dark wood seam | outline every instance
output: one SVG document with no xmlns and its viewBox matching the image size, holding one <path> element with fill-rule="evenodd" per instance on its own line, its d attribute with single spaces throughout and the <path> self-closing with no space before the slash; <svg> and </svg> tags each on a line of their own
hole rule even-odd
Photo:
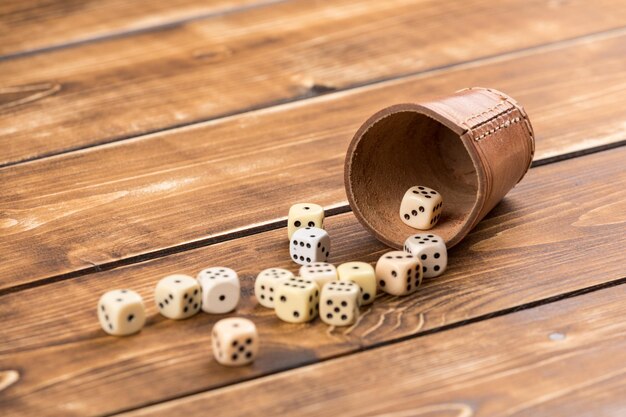
<svg viewBox="0 0 626 417">
<path fill-rule="evenodd" d="M 188 243 L 173 246 L 97 265 L 41 279 L 36 281 L 0 289 L 0 297 L 9 294 L 90 274 L 109 270 L 171 255 L 191 250 L 262 233 L 286 227 L 286 220 L 280 220 L 241 230 L 231 233 L 214 236 Z M 544 159 L 533 161 L 531 168 L 564 161 L 620 147 L 626 145 L 626 139 L 618 142 L 599 146 Z M 346 204 L 325 211 L 326 217 L 351 212 L 350 206 Z"/>
<path fill-rule="evenodd" d="M 403 336 L 398 338 L 377 343 L 354 350 L 321 359 L 306 361 L 301 364 L 288 367 L 261 375 L 255 377 L 247 378 L 238 381 L 217 386 L 207 389 L 201 389 L 181 395 L 159 401 L 148 402 L 140 406 L 125 408 L 109 414 L 102 414 L 101 417 L 109 417 L 176 400 L 223 388 L 258 379 L 278 374 L 287 371 L 346 357 L 353 354 L 367 351 L 439 333 L 510 314 L 538 307 L 560 301 L 592 293 L 597 291 L 615 287 L 626 284 L 626 276 L 615 280 L 545 298 L 531 302 L 518 305 L 453 323 L 423 331 L 413 335 Z"/>
<path fill-rule="evenodd" d="M 146 131 L 139 134 L 121 136 L 81 146 L 71 147 L 61 151 L 48 152 L 37 156 L 0 164 L 0 169 L 57 156 L 71 153 L 100 146 L 164 132 L 175 129 L 189 126 L 261 110 L 280 105 L 295 103 L 330 94 L 345 92 L 384 83 L 446 70 L 452 70 L 465 65 L 486 62 L 495 58 L 504 58 L 524 52 L 540 51 L 544 48 L 570 44 L 600 35 L 623 32 L 626 27 L 618 27 L 611 29 L 591 33 L 557 41 L 512 50 L 498 54 L 488 55 L 470 60 L 457 62 L 428 68 L 420 71 L 401 73 L 392 76 L 375 78 L 359 83 L 351 84 L 339 89 L 331 88 L 322 88 L 318 85 L 313 85 L 306 93 L 287 98 L 271 101 L 231 112 L 226 113 L 160 128 Z"/>
<path fill-rule="evenodd" d="M 287 2 L 290 0 L 271 0 L 263 3 L 259 3 L 241 6 L 236 6 L 222 10 L 201 14 L 142 28 L 126 30 L 114 31 L 104 35 L 94 36 L 59 44 L 41 47 L 0 55 L 0 62 L 20 58 L 31 56 L 42 53 L 46 53 L 79 46 L 132 36 L 135 35 L 172 29 L 199 20 L 205 20 L 248 11 Z"/>
</svg>

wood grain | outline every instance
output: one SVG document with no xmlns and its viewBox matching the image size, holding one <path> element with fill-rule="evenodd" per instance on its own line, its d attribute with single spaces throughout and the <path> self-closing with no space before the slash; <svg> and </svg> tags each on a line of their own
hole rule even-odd
<svg viewBox="0 0 626 417">
<path fill-rule="evenodd" d="M 623 416 L 626 412 L 626 325 L 622 318 L 626 312 L 626 284 L 600 291 L 479 323 L 312 366 L 129 413 L 124 416 L 141 416 L 200 415 L 207 410 L 221 416 L 281 415 L 316 416 L 320 415 L 412 417 L 547 416 Z"/>
<path fill-rule="evenodd" d="M 124 1 L 118 0 L 19 0 L 0 2 L 0 56 L 13 56 L 25 53 L 112 36 L 180 23 L 193 18 L 203 17 L 235 11 L 246 6 L 268 3 L 260 0 L 221 0 L 206 2 L 195 0 L 169 0 L 165 2 L 145 0 Z"/>
<path fill-rule="evenodd" d="M 194 393 L 341 355 L 502 311 L 626 277 L 623 250 L 626 244 L 626 216 L 615 203 L 626 199 L 626 188 L 613 186 L 626 180 L 621 163 L 626 157 L 626 147 L 535 168 L 467 239 L 451 251 L 449 269 L 443 277 L 426 281 L 421 291 L 404 298 L 383 296 L 369 309 L 363 311 L 362 319 L 352 328 L 331 328 L 318 321 L 296 326 L 280 322 L 271 311 L 257 306 L 252 293 L 253 279 L 261 269 L 276 266 L 297 270 L 289 260 L 284 228 L 138 264 L 9 294 L 0 298 L 0 370 L 19 370 L 20 379 L 2 392 L 0 403 L 5 415 L 82 415 L 105 414 Z M 242 302 L 236 314 L 251 318 L 257 323 L 263 342 L 263 353 L 252 367 L 229 369 L 219 367 L 210 358 L 209 329 L 221 316 L 200 315 L 178 323 L 157 316 L 151 292 L 159 277 L 176 272 L 192 274 L 211 264 L 234 267 L 242 278 Z M 99 329 L 94 309 L 101 292 L 120 287 L 130 287 L 144 296 L 148 310 L 147 327 L 136 337 L 118 338 L 107 336 Z M 386 249 L 363 230 L 350 213 L 328 218 L 328 229 L 333 239 L 332 262 L 359 260 L 374 262 Z M 593 216 L 598 211 L 611 214 L 607 217 Z"/>
<path fill-rule="evenodd" d="M 328 207 L 346 204 L 343 186 L 343 163 L 348 143 L 360 124 L 371 114 L 384 106 L 436 94 L 445 94 L 468 85 L 487 85 L 506 91 L 526 106 L 537 133 L 537 159 L 546 158 L 587 149 L 626 139 L 623 110 L 626 105 L 626 69 L 623 58 L 626 54 L 626 35 L 617 35 L 581 40 L 570 45 L 432 73 L 237 116 L 0 170 L 0 257 L 11 262 L 0 262 L 0 290 L 170 247 L 206 239 L 216 239 L 250 227 L 272 224 L 283 219 L 290 205 L 298 201 L 313 201 Z"/>
<path fill-rule="evenodd" d="M 267 7 L 196 21 L 180 26 L 0 62 L 0 85 L 12 93 L 5 95 L 0 89 L 0 131 L 1 165 L 113 141 L 323 93 L 414 72 L 423 71 L 621 27 L 626 17 L 626 4 L 621 0 L 575 1 L 509 0 L 491 3 L 480 0 L 442 3 L 436 0 L 341 0 L 330 2 L 296 0 Z M 55 90 L 38 99 L 32 99 L 32 88 L 47 84 Z"/>
</svg>

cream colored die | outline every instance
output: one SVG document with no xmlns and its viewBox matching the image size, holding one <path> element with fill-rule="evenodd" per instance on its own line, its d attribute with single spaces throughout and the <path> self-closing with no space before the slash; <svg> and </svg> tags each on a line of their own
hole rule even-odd
<svg viewBox="0 0 626 417">
<path fill-rule="evenodd" d="M 259 347 L 259 339 L 256 327 L 252 321 L 242 318 L 229 318 L 218 321 L 214 326 L 212 332 L 212 348 L 213 354 L 218 363 L 228 366 L 240 366 L 249 364 L 254 361 L 258 353 Z"/>
<path fill-rule="evenodd" d="M 324 221 L 324 210 L 320 205 L 309 203 L 299 203 L 292 206 L 289 211 L 288 218 L 288 236 L 290 241 L 294 232 L 303 227 L 315 227 L 323 229 Z"/>
<path fill-rule="evenodd" d="M 276 314 L 281 320 L 292 323 L 304 323 L 312 320 L 318 315 L 319 288 L 314 281 L 298 277 L 294 277 L 289 279 L 278 287 L 276 291 L 275 304 L 275 310 Z"/>
<path fill-rule="evenodd" d="M 447 265 L 447 249 L 444 241 L 440 236 L 433 234 L 424 233 L 411 236 L 406 240 L 404 245 L 405 251 L 420 259 L 422 266 L 423 276 L 427 278 L 437 277 L 445 272 Z"/>
<path fill-rule="evenodd" d="M 325 262 L 315 262 L 310 264 L 304 265 L 300 268 L 299 273 L 300 277 L 311 280 L 315 281 L 321 289 L 327 283 L 332 281 L 336 281 L 338 278 L 337 270 L 335 266 L 329 263 Z"/>
<path fill-rule="evenodd" d="M 353 281 L 361 288 L 360 303 L 362 305 L 366 305 L 372 303 L 376 296 L 376 278 L 374 268 L 366 262 L 349 262 L 340 265 L 337 269 L 338 275 L 338 279 L 341 281 Z"/>
<path fill-rule="evenodd" d="M 321 320 L 330 325 L 337 326 L 346 326 L 354 323 L 359 315 L 360 287 L 353 282 L 336 281 L 327 283 L 321 290 L 319 313 Z"/>
<path fill-rule="evenodd" d="M 269 308 L 274 308 L 276 288 L 281 284 L 285 282 L 295 274 L 285 269 L 279 268 L 270 268 L 264 270 L 259 273 L 255 281 L 255 295 L 259 303 L 263 306 Z"/>
<path fill-rule="evenodd" d="M 166 317 L 172 319 L 184 319 L 192 316 L 200 311 L 202 300 L 201 288 L 197 280 L 189 276 L 180 274 L 174 274 L 161 279 L 157 284 L 154 294 L 155 302 L 161 314 Z"/>
<path fill-rule="evenodd" d="M 442 197 L 437 191 L 427 187 L 421 186 L 410 187 L 405 194 L 400 207 L 400 215 L 403 222 L 409 226 L 418 229 L 427 230 L 433 227 L 438 221 L 441 215 L 443 203 Z"/>
<path fill-rule="evenodd" d="M 134 291 L 124 289 L 109 291 L 102 295 L 98 303 L 98 318 L 101 326 L 104 331 L 112 335 L 121 336 L 133 334 L 141 330 L 145 323 L 145 310 L 142 297 Z"/>
<path fill-rule="evenodd" d="M 376 275 L 378 280 L 378 284 L 381 290 L 389 294 L 398 296 L 411 294 L 416 291 L 421 284 L 423 276 L 421 260 L 403 251 L 392 251 L 381 256 L 376 265 Z"/>
<path fill-rule="evenodd" d="M 222 314 L 227 313 L 233 310 L 237 307 L 240 297 L 240 284 L 238 275 L 234 270 L 224 267 L 212 267 L 200 271 L 197 277 L 202 289 L 202 310 L 208 313 L 215 314 Z"/>
</svg>

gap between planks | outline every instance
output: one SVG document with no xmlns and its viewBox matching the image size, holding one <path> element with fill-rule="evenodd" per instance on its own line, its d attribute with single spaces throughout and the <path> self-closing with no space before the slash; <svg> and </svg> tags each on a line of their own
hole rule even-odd
<svg viewBox="0 0 626 417">
<path fill-rule="evenodd" d="M 456 262 L 456 267 L 451 276 L 432 287 L 427 286 L 424 294 L 425 298 L 420 297 L 414 301 L 424 301 L 418 309 L 409 308 L 413 312 L 418 313 L 425 310 L 425 326 L 421 324 L 419 317 L 415 317 L 405 326 L 406 331 L 426 330 L 436 326 L 441 328 L 446 322 L 466 320 L 471 317 L 481 316 L 509 308 L 513 305 L 526 305 L 533 302 L 608 282 L 614 282 L 625 277 L 626 272 L 616 260 L 619 259 L 619 244 L 607 246 L 607 257 L 602 257 L 602 251 L 597 249 L 592 258 L 602 258 L 609 259 L 613 258 L 613 262 L 598 262 L 593 274 L 580 274 L 580 265 L 587 265 L 588 259 L 580 251 L 581 247 L 579 237 L 583 237 L 582 242 L 587 242 L 587 248 L 594 248 L 601 239 L 601 230 L 606 230 L 608 236 L 621 237 L 620 231 L 623 218 L 609 198 L 602 200 L 603 206 L 613 206 L 612 215 L 605 219 L 601 216 L 590 222 L 589 216 L 590 210 L 596 213 L 597 204 L 588 204 L 579 209 L 579 205 L 567 190 L 578 184 L 597 195 L 606 194 L 602 187 L 609 189 L 606 178 L 615 178 L 616 173 L 622 173 L 614 164 L 623 157 L 624 148 L 613 152 L 596 155 L 562 164 L 553 165 L 531 172 L 530 182 L 521 186 L 514 194 L 513 200 L 496 210 L 495 216 L 487 219 L 464 246 L 471 251 L 459 254 L 462 259 L 479 261 L 475 266 L 481 265 L 479 274 L 467 273 L 463 267 L 465 261 Z M 185 395 L 189 392 L 227 384 L 227 380 L 231 379 L 228 372 L 224 372 L 223 378 L 207 376 L 207 384 L 202 387 L 198 386 L 203 377 L 202 371 L 197 372 L 197 358 L 186 368 L 177 369 L 167 365 L 161 366 L 162 360 L 144 359 L 149 356 L 138 339 L 125 341 L 132 343 L 139 342 L 133 351 L 124 349 L 121 345 L 116 348 L 117 354 L 105 348 L 107 344 L 117 345 L 114 340 L 93 338 L 94 334 L 88 335 L 91 342 L 84 346 L 87 350 L 72 345 L 77 342 L 80 346 L 86 338 L 74 338 L 64 339 L 67 343 L 65 348 L 57 343 L 52 349 L 35 350 L 30 353 L 20 354 L 13 359 L 6 357 L 5 368 L 10 369 L 20 366 L 31 379 L 24 377 L 24 382 L 36 390 L 25 388 L 17 392 L 18 396 L 8 397 L 7 405 L 13 403 L 17 406 L 29 403 L 28 398 L 48 397 L 48 406 L 53 405 L 58 399 L 58 394 L 65 391 L 62 386 L 67 382 L 70 388 L 81 381 L 92 381 L 95 385 L 81 394 L 71 393 L 68 401 L 80 401 L 74 405 L 85 411 L 90 409 L 97 413 L 114 413 L 121 409 L 136 407 L 141 404 L 162 400 L 166 397 Z M 60 292 L 45 288 L 40 289 L 26 298 L 17 294 L 11 297 L 16 304 L 12 304 L 11 300 L 7 300 L 6 311 L 17 318 L 21 316 L 27 319 L 31 315 L 29 311 L 33 300 L 40 298 L 51 302 L 52 309 L 46 314 L 51 320 L 46 327 L 53 330 L 49 335 L 50 340 L 57 342 L 63 337 L 56 337 L 64 325 L 63 321 L 73 318 L 66 316 L 62 319 L 56 321 L 54 311 L 58 308 L 62 308 L 62 304 L 78 302 L 76 318 L 83 315 L 80 311 L 85 307 L 87 312 L 92 310 L 93 294 L 96 289 L 101 290 L 113 284 L 110 280 L 117 283 L 124 282 L 129 273 L 137 277 L 137 285 L 143 282 L 145 289 L 150 287 L 155 271 L 152 266 L 135 265 L 129 270 L 103 274 L 96 281 L 88 280 L 83 282 L 71 281 L 60 285 L 66 290 Z M 108 389 L 115 391 L 114 385 L 119 386 L 116 382 L 126 374 L 122 365 L 118 360 L 113 363 L 106 359 L 101 360 L 101 353 L 110 353 L 123 361 L 146 370 L 154 368 L 146 366 L 153 362 L 157 366 L 154 374 L 166 379 L 170 378 L 174 381 L 181 375 L 201 377 L 198 383 L 185 384 L 186 389 L 172 390 L 168 389 L 166 384 L 160 384 L 160 395 L 148 395 L 141 398 L 136 398 L 132 402 L 124 401 L 113 407 L 98 408 L 98 402 L 83 403 L 79 398 L 89 392 L 104 392 Z M 365 248 L 354 237 L 359 236 L 363 238 L 368 236 L 366 231 L 359 227 L 354 218 L 349 213 L 329 219 L 329 227 L 341 232 L 338 237 L 344 242 L 344 249 L 339 251 L 338 258 L 347 260 L 354 249 L 361 247 L 358 251 L 362 256 L 369 253 L 384 252 L 384 248 L 372 239 L 368 238 Z M 49 369 L 50 377 L 45 378 L 45 373 L 39 376 L 36 370 L 28 371 L 28 364 L 35 358 L 43 359 L 64 356 L 73 352 L 77 352 L 77 348 L 96 361 L 84 371 L 63 373 L 64 377 L 62 381 L 57 378 L 55 367 Z M 241 259 L 248 264 L 246 278 L 247 290 L 246 294 L 250 295 L 250 283 L 253 277 L 253 272 L 258 270 L 261 261 L 254 259 L 254 255 L 275 254 L 278 247 L 282 246 L 279 241 L 280 234 L 278 230 L 270 233 L 274 238 L 274 243 L 263 252 L 259 252 L 253 249 L 256 245 L 237 244 L 237 241 L 228 243 L 226 247 L 231 248 L 237 259 Z M 554 242 L 553 250 L 546 251 L 544 244 L 553 241 L 534 238 L 544 228 L 546 219 L 552 218 L 557 219 L 561 218 L 561 212 L 567 213 L 568 204 L 572 209 L 563 222 L 552 230 L 552 236 L 558 240 Z M 194 255 L 185 253 L 180 260 L 173 259 L 166 261 L 169 265 L 162 265 L 159 275 L 178 267 L 179 263 L 183 258 L 191 264 L 188 268 L 189 273 L 205 262 L 208 252 L 204 250 Z M 355 350 L 372 342 L 381 342 L 394 335 L 398 337 L 408 334 L 404 331 L 389 335 L 385 333 L 376 338 L 352 344 L 349 348 Z M 541 262 L 538 269 L 528 262 L 518 261 L 518 250 L 506 250 L 525 247 L 529 248 L 528 256 L 533 259 L 534 255 L 539 255 L 535 262 Z M 382 305 L 375 316 L 369 315 L 367 322 L 355 335 L 361 334 L 377 322 L 380 314 L 387 310 L 390 305 Z M 452 306 L 440 308 L 442 294 L 450 293 L 454 287 L 458 288 L 457 294 L 461 297 L 458 302 L 452 301 L 458 297 L 451 297 Z M 159 346 L 157 350 L 166 354 L 174 354 L 173 348 L 179 344 L 166 342 L 164 346 L 158 345 L 163 338 L 157 336 L 154 340 L 146 338 L 143 343 L 151 340 Z M 41 321 L 35 319 L 13 335 L 18 338 L 20 334 L 28 338 L 34 333 L 27 328 L 36 329 Z M 284 329 L 277 328 L 269 334 L 276 335 L 277 346 L 289 347 L 291 337 L 281 338 L 280 334 L 285 335 Z M 554 203 L 560 201 L 558 196 L 551 196 L 545 191 L 552 188 L 563 190 L 564 196 L 571 196 L 562 202 L 565 206 L 555 207 Z M 561 237 L 560 228 L 570 224 L 584 228 L 583 234 L 569 233 Z M 106 363 L 111 365 L 107 380 L 100 389 L 95 377 L 104 369 L 109 369 Z M 252 298 L 245 301 L 248 305 L 241 310 L 242 315 L 253 314 L 258 310 Z M 283 365 L 294 365 L 294 359 L 299 365 L 312 357 L 298 354 L 291 360 L 284 361 Z M 518 269 L 518 264 L 521 272 L 510 275 L 513 279 L 509 284 L 499 279 L 508 268 L 509 274 Z M 521 223 L 506 213 L 511 213 L 510 208 L 530 221 Z M 229 254 L 231 251 L 226 250 L 214 255 L 220 260 L 232 259 Z M 324 326 L 315 325 L 318 331 L 306 332 L 301 335 L 323 335 Z M 339 353 L 337 349 L 324 349 L 319 351 L 325 356 Z M 528 236 L 528 240 L 519 244 L 507 245 L 505 241 L 514 242 L 523 236 Z M 492 262 L 500 260 L 507 268 L 500 270 Z M 79 327 L 82 331 L 91 332 L 92 323 Z M 187 330 L 196 335 L 199 328 L 192 324 Z M 333 340 L 319 344 L 323 346 L 337 346 Z M 476 286 L 474 281 L 480 277 L 484 278 L 483 285 Z M 271 266 L 283 255 L 279 255 L 274 261 L 268 260 L 264 265 Z M 48 298 L 56 292 L 59 296 L 55 298 L 61 302 L 58 306 L 55 300 Z M 270 369 L 275 367 L 270 360 L 262 368 Z M 539 207 L 532 203 L 533 197 L 539 197 Z M 171 341 L 174 334 L 183 335 L 177 331 L 164 338 Z M 497 304 L 492 307 L 482 308 L 490 303 L 489 298 Z M 553 260 L 557 264 L 549 267 L 542 265 Z M 142 373 L 143 381 L 148 382 L 151 377 Z M 590 176 L 584 173 L 595 172 L 596 168 L 599 176 Z M 137 387 L 144 385 L 133 380 L 130 384 Z M 478 288 L 482 288 L 481 292 L 487 299 L 474 292 Z M 544 271 L 551 273 L 547 276 L 555 279 L 545 280 Z M 337 221 L 339 217 L 348 221 L 343 225 Z M 558 277 L 572 275 L 571 279 L 562 280 Z M 446 321 L 446 313 L 456 316 Z M 179 326 L 172 326 L 170 330 L 183 329 Z M 273 351 L 286 353 L 282 347 Z M 494 255 L 485 260 L 488 251 Z M 509 234 L 505 231 L 516 229 L 515 233 Z M 477 256 L 469 254 L 474 248 Z M 543 288 L 548 282 L 553 282 L 557 288 L 550 284 Z M 466 311 L 464 307 L 459 312 L 459 306 L 468 306 Z M 85 299 L 85 295 L 92 297 L 91 301 Z M 525 228 L 524 224 L 530 224 L 532 228 Z M 201 321 L 214 321 L 204 317 Z M 550 176 L 546 177 L 543 173 L 544 169 Z M 596 242 L 589 239 L 594 234 Z M 373 254 L 368 260 L 375 261 Z M 68 359 L 68 365 L 75 363 Z M 94 283 L 94 287 L 90 288 L 89 283 Z M 509 301 L 500 302 L 504 297 Z M 243 372 L 240 376 L 245 376 L 248 372 Z M 307 343 L 301 346 L 306 350 Z M 219 372 L 217 368 L 210 373 Z M 554 256 L 545 254 L 554 252 Z M 186 343 L 179 346 L 184 349 Z M 603 228 L 611 224 L 611 228 Z M 78 333 L 70 332 L 71 336 Z M 75 379 L 76 383 L 68 382 Z M 618 191 L 616 195 L 624 194 Z M 393 319 L 388 324 L 393 325 Z M 612 220 L 618 220 L 617 224 Z M 157 320 L 164 324 L 163 320 Z M 15 323 L 21 328 L 21 324 Z M 497 294 L 499 290 L 503 293 Z M 543 210 L 548 209 L 549 213 Z M 535 187 L 541 185 L 539 189 Z M 280 323 L 275 323 L 280 327 Z"/>
<path fill-rule="evenodd" d="M 130 36 L 171 29 L 196 21 L 213 19 L 238 13 L 242 13 L 253 10 L 288 2 L 289 0 L 267 0 L 254 4 L 235 6 L 221 10 L 204 13 L 174 20 L 167 22 L 141 28 L 124 30 L 112 31 L 108 34 L 91 36 L 63 43 L 8 53 L 0 56 L 0 62 L 20 58 L 31 56 L 42 53 L 46 53 L 79 46 L 122 38 Z"/>
<path fill-rule="evenodd" d="M 388 84 L 393 84 L 411 78 L 429 77 L 444 72 L 452 70 L 457 71 L 529 56 L 538 53 L 548 52 L 571 46 L 615 38 L 626 35 L 626 26 L 598 32 L 591 33 L 553 42 L 517 49 L 499 54 L 485 56 L 475 59 L 442 65 L 418 71 L 403 73 L 399 73 L 389 77 L 374 78 L 360 83 L 349 84 L 341 88 L 328 88 L 314 84 L 305 93 L 288 98 L 271 101 L 197 120 L 176 124 L 163 128 L 154 129 L 138 135 L 121 136 L 113 139 L 96 142 L 81 146 L 71 147 L 62 151 L 44 153 L 37 156 L 0 164 L 0 169 L 11 167 L 50 158 L 59 157 L 69 154 L 134 140 L 141 140 L 148 136 L 163 133 L 173 133 L 178 129 L 201 126 L 206 124 L 256 112 L 269 111 L 282 111 L 290 108 L 308 104 L 311 100 L 325 96 L 341 97 L 343 95 L 350 94 L 373 87 L 382 87 Z"/>
<path fill-rule="evenodd" d="M 286 227 L 286 216 L 281 218 L 251 225 L 247 225 L 240 228 L 227 231 L 205 238 L 182 244 L 176 245 L 110 262 L 95 264 L 91 267 L 75 270 L 71 272 L 60 274 L 35 281 L 6 288 L 0 290 L 0 297 L 25 290 L 47 285 L 58 282 L 83 276 L 160 258 L 187 251 L 254 235 Z M 535 160 L 531 163 L 532 168 L 565 161 L 617 148 L 626 145 L 626 138 L 621 141 L 543 159 Z M 325 208 L 325 216 L 329 217 L 353 211 L 346 201 Z"/>
<path fill-rule="evenodd" d="M 154 406 L 208 392 L 226 388 L 298 369 L 339 359 L 361 352 L 370 351 L 399 343 L 424 337 L 500 317 L 549 304 L 581 296 L 626 284 L 626 276 L 619 279 L 564 293 L 531 302 L 518 305 L 468 319 L 426 330 L 413 335 L 401 336 L 394 339 L 378 342 L 367 346 L 363 346 L 359 349 L 304 362 L 304 363 L 244 379 L 232 383 L 228 383 L 209 389 L 202 389 L 158 401 L 148 402 L 139 406 L 119 410 L 114 413 L 103 414 L 102 417 L 112 417 Z"/>
</svg>

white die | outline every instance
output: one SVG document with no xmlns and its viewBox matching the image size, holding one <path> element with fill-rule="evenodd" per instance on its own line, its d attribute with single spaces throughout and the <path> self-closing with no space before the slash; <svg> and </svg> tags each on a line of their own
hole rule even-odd
<svg viewBox="0 0 626 417">
<path fill-rule="evenodd" d="M 359 316 L 360 294 L 360 287 L 353 282 L 345 282 L 340 281 L 327 283 L 321 290 L 319 312 L 321 320 L 329 325 L 342 326 L 353 324 Z"/>
<path fill-rule="evenodd" d="M 290 246 L 290 255 L 293 261 L 301 265 L 317 262 L 325 262 L 329 256 L 330 246 L 330 238 L 327 232 L 322 229 L 314 227 L 308 227 L 297 230 L 292 236 Z"/>
<path fill-rule="evenodd" d="M 162 279 L 157 283 L 154 294 L 155 303 L 163 316 L 172 319 L 182 319 L 190 317 L 194 315 L 200 311 L 202 300 L 201 288 L 197 280 L 189 276 L 180 274 L 173 274 Z"/>
<path fill-rule="evenodd" d="M 338 280 L 338 276 L 336 267 L 330 263 L 322 262 L 316 262 L 301 266 L 299 273 L 300 277 L 312 280 L 316 282 L 321 289 L 325 284 L 329 282 Z"/>
<path fill-rule="evenodd" d="M 405 241 L 404 250 L 422 261 L 423 275 L 426 278 L 437 277 L 445 272 L 447 265 L 447 250 L 444 240 L 438 235 L 426 233 L 411 236 Z"/>
<path fill-rule="evenodd" d="M 278 268 L 269 268 L 260 272 L 255 281 L 255 295 L 259 303 L 263 306 L 269 308 L 274 308 L 276 288 L 281 284 L 295 275 L 286 269 Z"/>
<path fill-rule="evenodd" d="M 400 207 L 400 216 L 403 222 L 409 226 L 418 229 L 427 230 L 433 227 L 438 221 L 441 215 L 443 203 L 442 197 L 437 191 L 427 187 L 421 186 L 410 187 L 405 194 Z"/>
<path fill-rule="evenodd" d="M 214 356 L 218 363 L 228 366 L 239 366 L 246 365 L 254 361 L 258 353 L 259 345 L 259 339 L 256 327 L 252 321 L 241 318 L 229 318 L 218 321 L 214 326 L 212 332 L 212 349 Z"/>
<path fill-rule="evenodd" d="M 102 295 L 98 303 L 98 316 L 99 322 L 103 330 L 112 335 L 120 336 L 133 334 L 141 330 L 145 323 L 145 310 L 142 297 L 134 291 L 124 289 L 109 291 Z"/>
<path fill-rule="evenodd" d="M 227 313 L 235 309 L 238 304 L 240 297 L 240 284 L 238 276 L 234 270 L 224 267 L 214 267 L 201 270 L 197 277 L 202 289 L 202 310 L 208 313 L 215 314 L 222 314 Z"/>
<path fill-rule="evenodd" d="M 293 233 L 301 228 L 308 227 L 313 227 L 324 228 L 324 210 L 320 205 L 309 203 L 299 203 L 290 207 L 288 218 L 288 236 L 291 241 Z"/>
</svg>

